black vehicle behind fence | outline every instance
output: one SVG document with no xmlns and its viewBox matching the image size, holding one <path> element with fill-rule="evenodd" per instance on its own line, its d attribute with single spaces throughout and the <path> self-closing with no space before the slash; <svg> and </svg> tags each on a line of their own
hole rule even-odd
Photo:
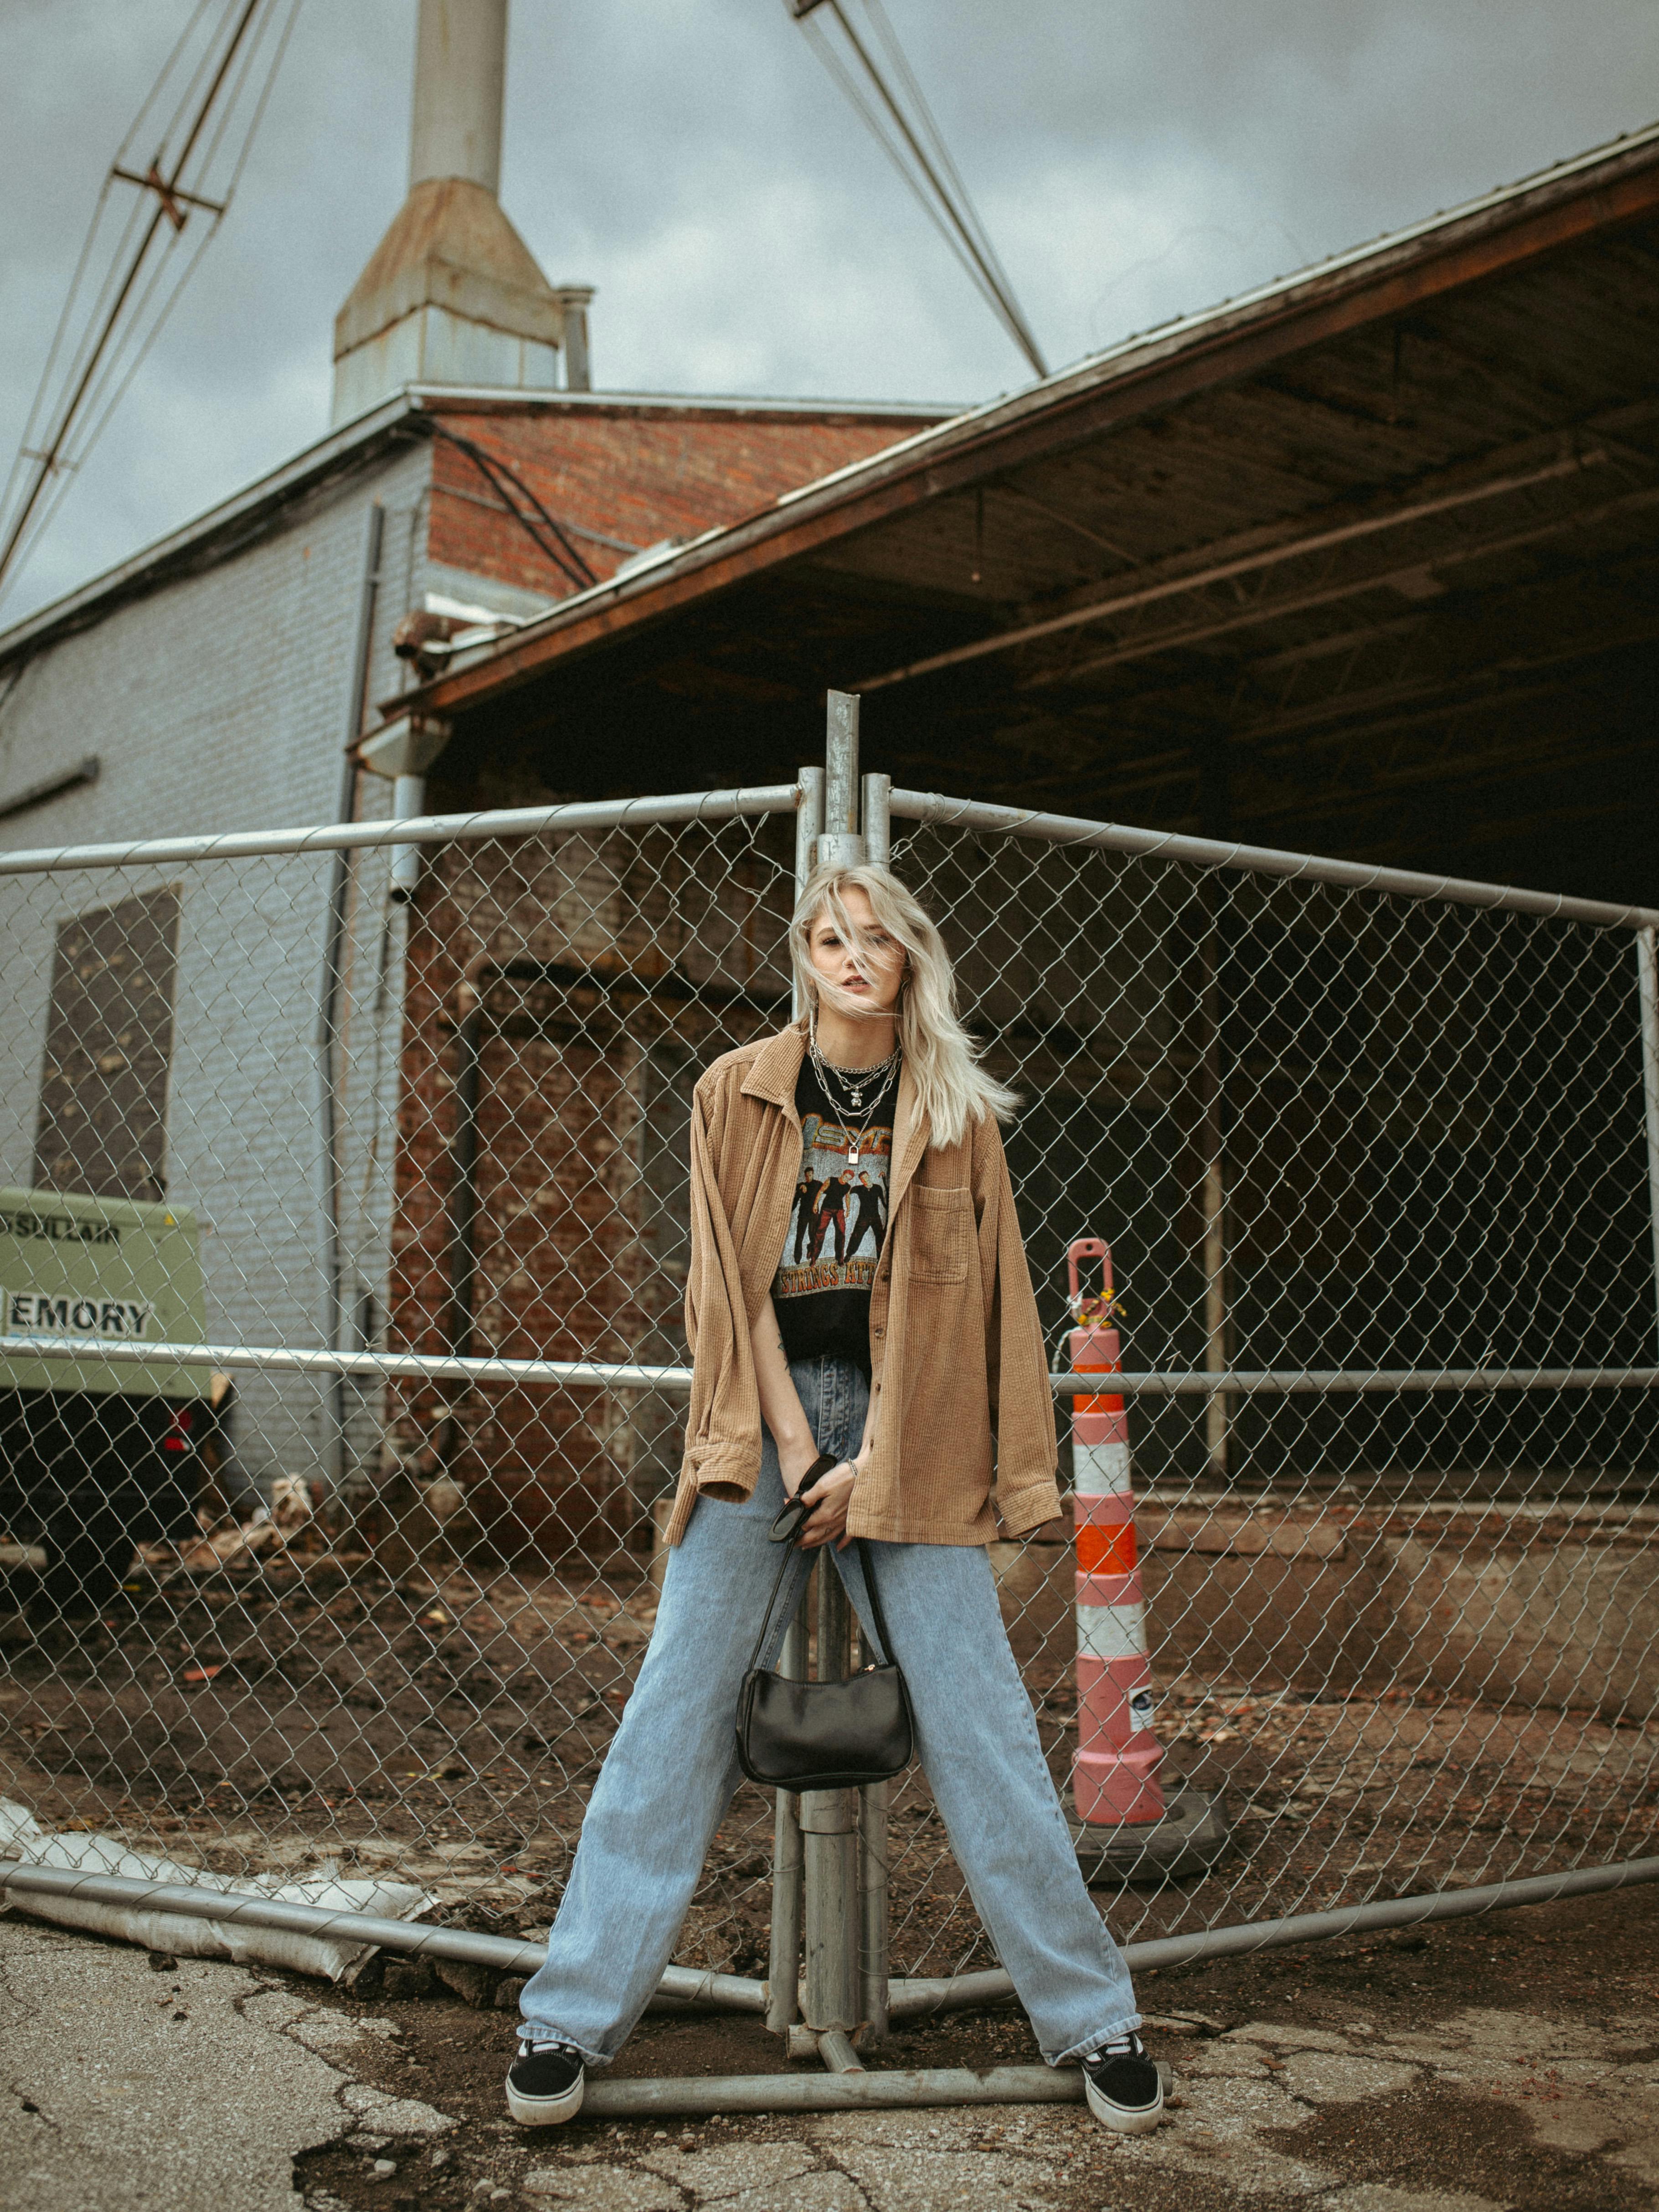
<svg viewBox="0 0 1659 2212">
<path fill-rule="evenodd" d="M 193 1215 L 176 1206 L 0 1188 L 0 1528 L 14 1545 L 44 1548 L 46 1560 L 40 1593 L 48 1607 L 77 1612 L 105 1601 L 131 1566 L 136 1545 L 193 1534 L 202 1478 L 202 1445 L 213 1419 L 209 1370 L 167 1360 L 64 1356 L 55 1348 L 71 1340 L 136 1352 L 140 1346 L 202 1342 L 206 1321 L 198 1228 Z"/>
</svg>

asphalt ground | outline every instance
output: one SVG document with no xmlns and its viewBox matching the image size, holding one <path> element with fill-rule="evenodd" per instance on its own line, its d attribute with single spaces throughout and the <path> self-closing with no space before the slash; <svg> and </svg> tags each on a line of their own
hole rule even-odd
<svg viewBox="0 0 1659 2212">
<path fill-rule="evenodd" d="M 572 2205 L 592 2211 L 911 2212 L 984 2204 L 1057 2212 L 1619 2212 L 1659 2204 L 1659 1890 L 1644 1888 L 1411 1931 L 1167 1971 L 1142 1978 L 1150 2043 L 1176 2082 L 1165 2125 L 1145 2139 L 1109 2136 L 1076 2106 L 985 2107 L 634 2124 L 580 2119 L 562 2130 L 522 2131 L 505 2118 L 500 2082 L 512 2051 L 512 2014 L 434 1984 L 421 1995 L 344 1990 L 213 1962 L 176 1961 L 0 1915 L 0 2203 L 20 2212 L 231 2212 L 375 2207 L 399 2212 Z M 649 2017 L 617 2063 L 620 2075 L 781 2069 L 781 2047 L 751 2019 Z M 1022 2015 L 1009 2008 L 915 2025 L 869 2057 L 875 2065 L 987 2065 L 1036 2060 Z"/>
</svg>

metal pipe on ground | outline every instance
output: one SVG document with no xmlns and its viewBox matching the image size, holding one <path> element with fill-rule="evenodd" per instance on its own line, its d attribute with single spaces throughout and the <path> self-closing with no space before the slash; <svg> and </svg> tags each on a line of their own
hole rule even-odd
<svg viewBox="0 0 1659 2212">
<path fill-rule="evenodd" d="M 477 1963 L 509 1973 L 530 1976 L 545 1961 L 545 1946 L 421 1923 L 284 1902 L 240 1893 L 0 1861 L 0 1885 L 10 1900 L 27 1910 L 30 1898 L 76 1898 L 139 1913 L 167 1913 L 229 1925 L 260 1928 L 373 1946 L 402 1955 Z M 671 1966 L 662 1977 L 656 1996 L 676 2006 L 702 2005 L 759 2014 L 766 2010 L 766 1984 L 742 1978 Z"/>
<path fill-rule="evenodd" d="M 1605 1892 L 1659 1879 L 1659 1857 L 1508 1881 L 1482 1887 L 1432 1893 L 1129 1944 L 1123 1953 L 1132 1969 L 1144 1971 L 1380 1929 L 1418 1924 Z M 994 1970 L 933 1981 L 895 1981 L 889 2008 L 893 2018 L 907 2018 L 931 2011 L 966 2009 L 1012 1997 L 1013 1984 L 1005 1971 Z"/>
<path fill-rule="evenodd" d="M 690 2117 L 730 2113 L 1047 2103 L 1079 2103 L 1085 2099 L 1081 2070 L 1037 2066 L 1008 2066 L 975 2072 L 966 2069 L 866 2070 L 644 2081 L 599 2081 L 587 2087 L 583 2115 L 597 2118 L 671 2115 Z"/>
<path fill-rule="evenodd" d="M 0 1861 L 0 1886 L 27 1910 L 28 1897 L 82 1897 L 104 1904 L 368 1944 L 404 1954 L 468 1960 L 529 1975 L 544 1961 L 544 1947 L 466 1931 L 223 1892 Z M 1123 1952 L 1132 1969 L 1158 1968 L 1394 1927 L 1408 1926 L 1610 1891 L 1659 1880 L 1659 1856 L 1468 1888 L 1439 1892 L 1132 1943 Z M 1012 1996 L 1012 1981 L 1004 1970 L 935 1979 L 897 1978 L 890 1984 L 890 2011 L 894 2019 L 996 2002 Z M 700 2003 L 764 2014 L 769 1997 L 765 1983 L 671 1966 L 659 1984 L 659 1996 L 679 2005 Z"/>
</svg>

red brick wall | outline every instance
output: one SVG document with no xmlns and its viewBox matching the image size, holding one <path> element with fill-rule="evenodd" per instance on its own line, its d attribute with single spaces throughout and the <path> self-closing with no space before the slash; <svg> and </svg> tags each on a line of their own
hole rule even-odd
<svg viewBox="0 0 1659 2212">
<path fill-rule="evenodd" d="M 869 420 L 842 415 L 775 416 L 634 410 L 619 402 L 615 408 L 550 409 L 522 414 L 443 414 L 444 423 L 506 461 L 554 516 L 643 548 L 666 538 L 691 538 L 714 526 L 731 524 L 769 505 L 779 495 L 871 454 L 924 427 L 920 421 Z M 495 497 L 474 461 L 441 439 L 435 442 L 428 552 L 439 562 L 556 598 L 571 586 L 510 518 L 478 502 Z M 598 578 L 608 577 L 625 556 L 580 538 L 577 545 Z"/>
<path fill-rule="evenodd" d="M 789 987 L 779 955 L 789 900 L 793 823 L 777 821 L 471 843 L 431 849 L 410 918 L 388 1338 L 391 1349 L 447 1353 L 459 1018 L 483 985 L 471 1354 L 677 1364 L 681 1274 L 659 1232 L 675 1202 L 653 1170 L 641 1109 L 651 1091 L 642 1056 L 670 1046 L 695 1068 L 777 1019 Z M 382 1536 L 440 1475 L 465 1492 L 467 1534 L 495 1558 L 602 1558 L 649 1545 L 642 1454 L 678 1461 L 676 1404 L 634 1405 L 596 1388 L 513 1385 L 459 1390 L 411 1387 L 394 1406 Z M 684 1182 L 684 1142 L 676 1141 L 671 1182 Z"/>
</svg>

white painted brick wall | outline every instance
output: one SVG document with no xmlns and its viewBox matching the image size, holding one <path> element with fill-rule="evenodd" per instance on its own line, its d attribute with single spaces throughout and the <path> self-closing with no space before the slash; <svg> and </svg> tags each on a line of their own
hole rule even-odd
<svg viewBox="0 0 1659 2212">
<path fill-rule="evenodd" d="M 94 751 L 103 762 L 100 781 L 0 825 L 0 849 L 331 821 L 338 804 L 368 507 L 377 498 L 386 511 L 369 698 L 398 688 L 391 631 L 426 589 L 425 520 L 430 449 L 421 444 L 289 513 L 268 535 L 199 574 L 169 585 L 40 652 L 0 708 L 0 799 Z M 0 878 L 0 1180 L 29 1182 L 53 935 L 62 920 L 159 881 L 179 882 L 184 896 L 168 1149 L 168 1194 L 202 1217 L 210 1340 L 313 1346 L 323 1340 L 314 1031 L 332 857 Z M 260 1483 L 282 1468 L 326 1474 L 321 1399 L 314 1386 L 244 1377 L 239 1386 L 239 1447 L 248 1474 Z M 391 992 L 377 1042 L 362 1008 L 353 1016 L 356 1091 L 345 1116 L 349 1188 L 358 1189 L 375 1118 L 392 1110 L 400 1006 Z M 368 1215 L 349 1225 L 361 1267 L 383 1273 L 389 1186 L 373 1180 Z M 363 861 L 357 969 L 378 955 L 385 862 L 374 854 Z M 360 811 L 387 811 L 390 787 L 366 778 Z"/>
</svg>

